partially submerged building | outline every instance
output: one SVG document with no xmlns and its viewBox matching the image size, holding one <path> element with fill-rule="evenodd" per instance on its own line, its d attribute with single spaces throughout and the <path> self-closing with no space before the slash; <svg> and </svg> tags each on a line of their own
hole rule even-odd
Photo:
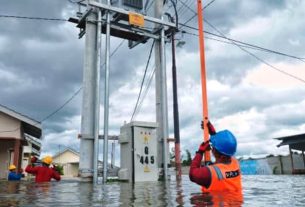
<svg viewBox="0 0 305 207">
<path fill-rule="evenodd" d="M 240 159 L 240 164 L 242 173 L 245 174 L 255 175 L 256 174 L 305 174 L 305 153 L 304 155 L 305 147 L 305 134 L 300 134 L 296 135 L 289 136 L 276 138 L 274 138 L 282 142 L 276 146 L 279 147 L 288 145 L 289 149 L 289 155 L 280 155 L 276 156 L 270 155 L 262 157 L 254 157 L 246 159 Z"/>
<path fill-rule="evenodd" d="M 278 147 L 288 145 L 289 147 L 289 151 L 291 166 L 291 170 L 292 174 L 305 174 L 305 157 L 304 153 L 305 149 L 305 134 L 297 134 L 299 135 L 295 135 L 277 138 L 275 138 L 281 141 L 281 142 L 278 146 L 277 144 Z"/>
<path fill-rule="evenodd" d="M 79 153 L 74 150 L 70 148 L 67 148 L 59 152 L 53 156 L 53 163 L 61 165 L 63 168 L 63 170 L 64 176 L 69 177 L 78 177 L 79 163 L 80 156 L 79 158 Z"/>
<path fill-rule="evenodd" d="M 66 147 L 53 156 L 53 163 L 56 164 L 60 165 L 63 167 L 63 171 L 64 177 L 78 177 L 79 165 L 80 156 L 78 152 L 72 148 Z M 112 164 L 108 164 L 108 172 L 109 176 L 114 177 L 116 177 L 118 173 L 119 167 L 115 166 L 114 163 L 114 159 Z M 98 161 L 98 173 L 101 178 L 103 169 L 103 163 L 102 161 Z"/>
<path fill-rule="evenodd" d="M 40 152 L 41 142 L 40 144 L 42 134 L 41 123 L 35 120 L 17 112 L 6 107 L 0 104 L 0 179 L 7 178 L 8 170 L 8 165 L 12 164 L 16 165 L 17 169 L 26 166 L 31 155 L 39 156 Z"/>
</svg>

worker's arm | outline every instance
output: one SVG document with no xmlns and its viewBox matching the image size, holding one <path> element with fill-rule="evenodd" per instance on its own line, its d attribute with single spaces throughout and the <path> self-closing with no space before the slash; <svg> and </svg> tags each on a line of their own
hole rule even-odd
<svg viewBox="0 0 305 207">
<path fill-rule="evenodd" d="M 59 173 L 59 172 L 56 171 L 55 168 L 52 168 L 53 172 L 52 174 L 52 178 L 53 178 L 58 181 L 62 180 L 61 179 L 61 177 Z"/>
<path fill-rule="evenodd" d="M 33 167 L 32 165 L 28 165 L 25 170 L 26 172 L 32 174 L 36 174 L 37 173 L 38 169 L 37 167 Z"/>
<path fill-rule="evenodd" d="M 27 173 L 36 174 L 37 174 L 38 168 L 33 166 L 33 165 L 37 160 L 37 159 L 34 155 L 30 160 L 30 164 L 28 165 L 27 166 L 25 170 Z"/>
<path fill-rule="evenodd" d="M 189 175 L 189 177 L 191 181 L 196 183 L 197 184 L 206 187 L 204 188 L 208 188 L 210 186 L 211 182 L 211 173 L 208 167 L 205 166 L 201 167 L 201 161 L 203 157 L 203 153 L 197 152 L 190 166 Z"/>
</svg>

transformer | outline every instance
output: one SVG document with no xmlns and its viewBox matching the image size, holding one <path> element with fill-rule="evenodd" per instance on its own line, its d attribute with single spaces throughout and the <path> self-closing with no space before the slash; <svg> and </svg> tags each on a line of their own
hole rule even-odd
<svg viewBox="0 0 305 207">
<path fill-rule="evenodd" d="M 124 10 L 132 11 L 140 13 L 144 13 L 144 2 L 145 0 L 111 0 L 111 4 L 116 7 L 126 9 Z M 146 0 L 147 1 L 149 0 Z"/>
<path fill-rule="evenodd" d="M 118 171 L 119 180 L 123 180 L 131 182 L 152 181 L 158 181 L 159 177 L 158 161 L 157 144 L 157 139 L 156 132 L 157 124 L 152 122 L 131 122 L 131 123 L 123 125 L 120 130 L 119 140 L 121 153 L 120 160 L 121 169 Z"/>
</svg>

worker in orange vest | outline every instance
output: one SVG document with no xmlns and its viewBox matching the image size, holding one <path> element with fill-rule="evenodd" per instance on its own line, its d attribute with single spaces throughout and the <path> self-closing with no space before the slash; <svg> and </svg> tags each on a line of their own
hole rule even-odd
<svg viewBox="0 0 305 207">
<path fill-rule="evenodd" d="M 241 194 L 242 190 L 241 177 L 241 173 L 238 161 L 232 156 L 236 153 L 237 143 L 235 136 L 228 130 L 216 132 L 212 124 L 209 121 L 208 126 L 210 134 L 210 140 L 201 144 L 192 162 L 190 167 L 189 176 L 191 181 L 196 183 L 202 187 L 202 192 L 215 192 L 226 191 L 237 192 Z M 211 149 L 216 161 L 212 164 L 204 166 L 201 166 L 201 162 L 203 157 L 204 152 Z"/>
</svg>

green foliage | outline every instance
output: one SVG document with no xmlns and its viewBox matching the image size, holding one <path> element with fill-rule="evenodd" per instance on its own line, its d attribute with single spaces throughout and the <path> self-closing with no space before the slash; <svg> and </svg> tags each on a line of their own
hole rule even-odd
<svg viewBox="0 0 305 207">
<path fill-rule="evenodd" d="M 61 175 L 65 175 L 64 174 L 63 166 L 61 165 L 55 165 L 54 167 L 57 172 Z"/>
<path fill-rule="evenodd" d="M 190 166 L 192 159 L 191 154 L 189 150 L 186 150 L 186 159 L 182 161 L 182 165 L 185 166 Z"/>
</svg>

